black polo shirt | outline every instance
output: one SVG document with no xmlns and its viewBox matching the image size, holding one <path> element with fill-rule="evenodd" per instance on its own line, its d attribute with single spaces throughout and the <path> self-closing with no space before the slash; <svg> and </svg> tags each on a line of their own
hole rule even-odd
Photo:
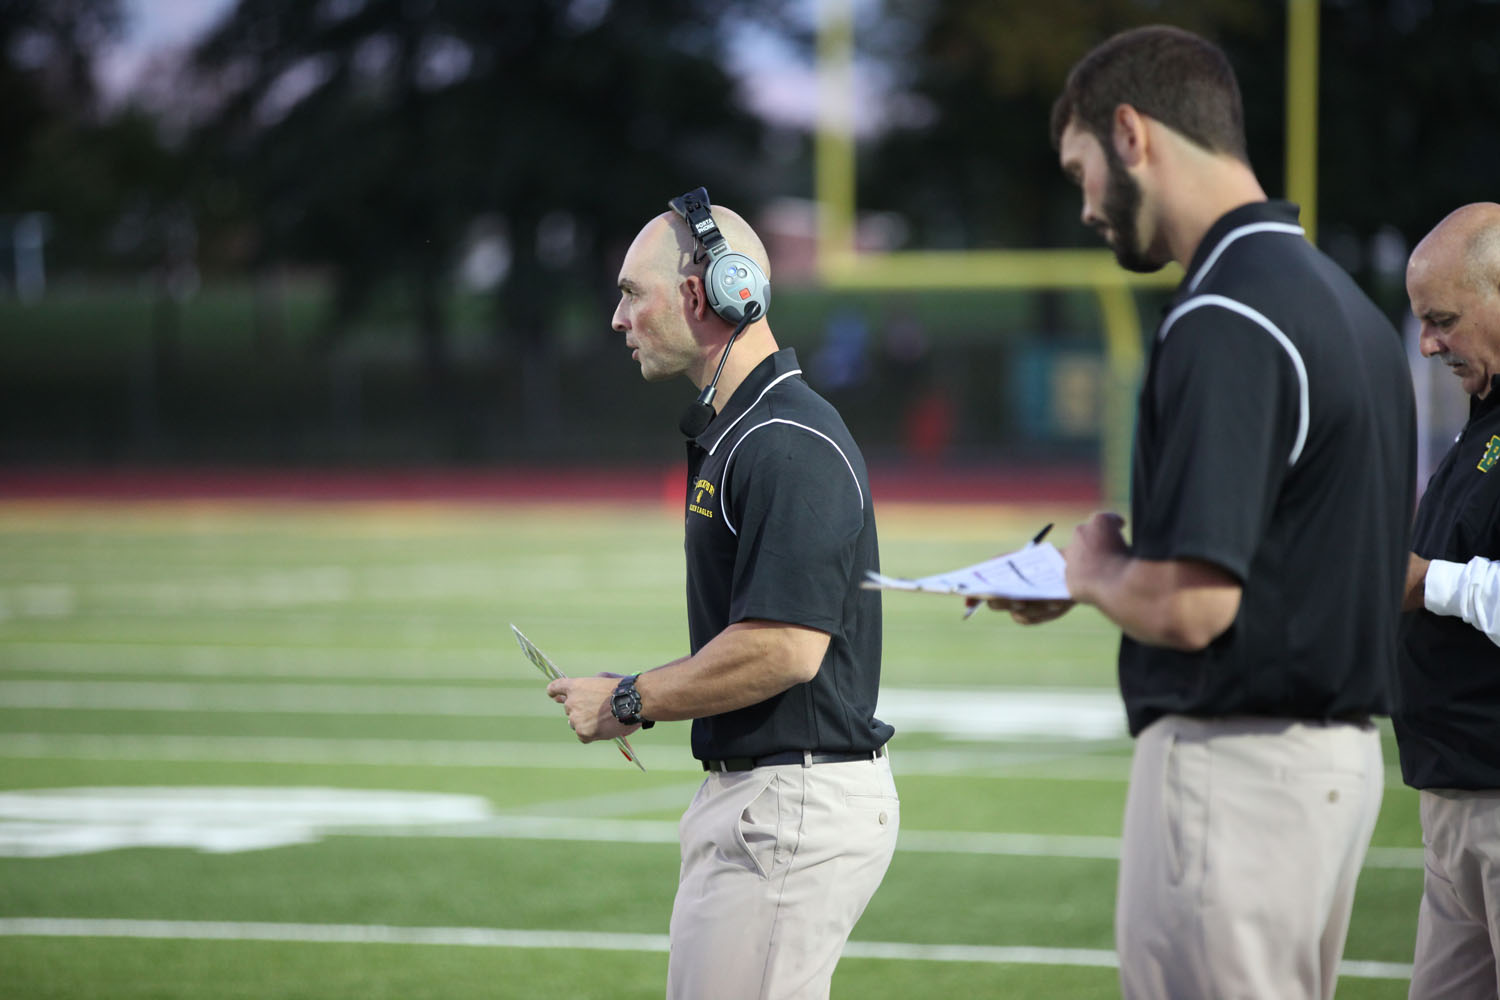
<svg viewBox="0 0 1500 1000">
<path fill-rule="evenodd" d="M 879 570 L 875 520 L 864 460 L 837 411 L 805 383 L 793 349 L 784 349 L 764 359 L 737 388 L 708 428 L 689 444 L 685 536 L 689 630 L 694 654 L 732 623 L 755 618 L 805 626 L 830 634 L 830 644 L 816 677 L 758 704 L 692 722 L 692 750 L 698 759 L 756 756 L 783 751 L 868 752 L 883 746 L 894 730 L 874 717 L 880 674 L 882 639 L 880 594 L 859 588 L 867 570 Z"/>
<path fill-rule="evenodd" d="M 1239 610 L 1229 629 L 1201 652 L 1180 652 L 1123 639 L 1119 659 L 1120 681 L 1132 735 L 1166 713 L 1208 717 L 1238 715 L 1322 719 L 1390 712 L 1395 642 L 1415 486 L 1413 393 L 1403 347 L 1392 325 L 1339 267 L 1305 241 L 1294 204 L 1276 201 L 1249 204 L 1224 215 L 1208 230 L 1156 335 L 1139 403 L 1132 477 L 1132 555 L 1149 560 L 1197 559 L 1225 568 L 1244 587 Z"/>
<path fill-rule="evenodd" d="M 1423 609 L 1403 614 L 1401 631 L 1399 708 L 1393 717 L 1405 783 L 1417 788 L 1500 789 L 1500 649 L 1483 632 L 1457 617 L 1437 615 Z M 1472 398 L 1469 421 L 1429 481 L 1416 516 L 1412 551 L 1425 558 L 1464 563 L 1476 556 L 1500 560 L 1500 450 L 1500 380 L 1496 378 L 1486 399 Z"/>
</svg>

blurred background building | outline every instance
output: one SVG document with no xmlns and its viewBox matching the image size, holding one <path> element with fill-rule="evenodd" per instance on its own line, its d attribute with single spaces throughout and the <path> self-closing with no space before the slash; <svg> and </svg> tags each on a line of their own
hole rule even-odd
<svg viewBox="0 0 1500 1000">
<path fill-rule="evenodd" d="M 635 230 L 671 196 L 698 185 L 750 217 L 767 240 L 775 270 L 774 330 L 800 353 L 811 382 L 842 409 L 873 463 L 912 469 L 1095 468 L 1121 440 L 1098 301 L 1084 289 L 937 287 L 937 283 L 830 282 L 819 246 L 830 208 L 818 171 L 829 94 L 843 94 L 854 184 L 850 242 L 856 252 L 1097 247 L 1047 140 L 1047 111 L 1070 65 L 1093 44 L 1122 28 L 1163 21 L 1205 33 L 1228 51 L 1243 86 L 1253 161 L 1269 193 L 1286 193 L 1289 5 L 1248 0 L 1054 0 L 1046 5 L 967 0 L 504 0 L 0 0 L 0 472 L 59 468 L 470 468 L 671 464 L 681 456 L 675 416 L 692 391 L 644 385 L 610 323 L 618 264 Z M 1456 205 L 1495 198 L 1494 164 L 1500 161 L 1500 3 L 1451 0 L 1328 0 L 1315 8 L 1317 240 L 1398 320 L 1407 310 L 1402 278 L 1408 247 Z M 829 17 L 852 17 L 852 69 L 830 91 Z M 1456 383 L 1431 386 L 1432 425 L 1447 428 L 1463 409 Z M 1148 335 L 1169 289 L 1143 286 L 1129 300 Z"/>
</svg>

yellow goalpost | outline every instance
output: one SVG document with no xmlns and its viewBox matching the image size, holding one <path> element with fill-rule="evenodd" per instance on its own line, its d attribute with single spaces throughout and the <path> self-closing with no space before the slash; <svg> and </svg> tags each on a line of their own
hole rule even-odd
<svg viewBox="0 0 1500 1000">
<path fill-rule="evenodd" d="M 854 242 L 856 176 L 853 119 L 854 0 L 820 0 L 817 55 L 819 70 L 819 118 L 814 150 L 815 195 L 818 206 L 818 269 L 824 286 L 836 289 L 926 290 L 947 289 L 1092 290 L 1098 303 L 1107 369 L 1107 395 L 1101 410 L 1102 483 L 1106 499 L 1118 504 L 1127 500 L 1134 394 L 1143 361 L 1142 338 L 1134 288 L 1172 288 L 1182 277 L 1177 266 L 1145 276 L 1123 271 L 1107 249 L 1028 249 L 860 253 Z M 1319 0 L 1287 0 L 1286 197 L 1300 204 L 1308 239 L 1315 241 Z"/>
</svg>

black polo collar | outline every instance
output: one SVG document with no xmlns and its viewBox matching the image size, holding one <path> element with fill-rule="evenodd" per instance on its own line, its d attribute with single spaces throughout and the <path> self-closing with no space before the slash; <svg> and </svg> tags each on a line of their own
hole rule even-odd
<svg viewBox="0 0 1500 1000">
<path fill-rule="evenodd" d="M 1262 232 L 1277 232 L 1300 235 L 1303 231 L 1298 221 L 1299 207 L 1293 203 L 1278 199 L 1251 203 L 1235 208 L 1218 219 L 1207 231 L 1196 249 L 1176 296 L 1179 300 L 1193 294 L 1227 247 L 1240 238 Z"/>
<path fill-rule="evenodd" d="M 1474 395 L 1470 397 L 1469 418 L 1471 422 L 1477 418 L 1490 412 L 1500 406 L 1500 375 L 1492 376 L 1489 392 L 1484 398 Z"/>
<path fill-rule="evenodd" d="M 753 407 L 771 385 L 789 376 L 800 375 L 801 369 L 793 348 L 788 347 L 770 354 L 751 371 L 725 402 L 723 407 L 706 428 L 692 442 L 702 449 L 711 453 L 718 443 Z"/>
</svg>

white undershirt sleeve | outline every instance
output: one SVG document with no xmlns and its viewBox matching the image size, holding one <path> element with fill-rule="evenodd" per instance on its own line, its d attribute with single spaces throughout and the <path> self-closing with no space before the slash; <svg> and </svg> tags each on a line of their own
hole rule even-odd
<svg viewBox="0 0 1500 1000">
<path fill-rule="evenodd" d="M 1474 557 L 1466 563 L 1432 560 L 1428 566 L 1424 587 L 1424 604 L 1426 609 L 1436 614 L 1458 617 L 1481 631 L 1496 645 L 1500 647 L 1500 561 Z"/>
</svg>

